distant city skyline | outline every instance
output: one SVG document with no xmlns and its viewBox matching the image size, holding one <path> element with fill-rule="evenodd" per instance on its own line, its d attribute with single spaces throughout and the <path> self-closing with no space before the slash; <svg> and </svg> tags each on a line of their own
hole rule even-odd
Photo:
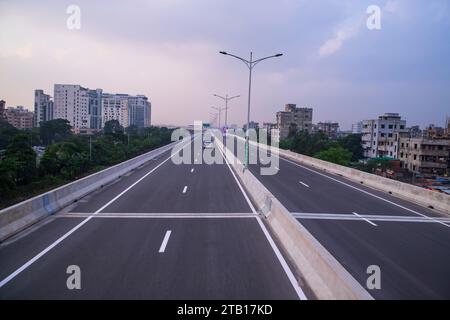
<svg viewBox="0 0 450 320">
<path fill-rule="evenodd" d="M 423 128 L 430 124 L 443 127 L 450 112 L 450 45 L 447 39 L 450 29 L 450 3 L 444 0 L 425 2 L 418 0 L 400 0 L 344 2 L 338 0 L 316 1 L 262 1 L 257 4 L 234 1 L 192 1 L 172 0 L 138 1 L 132 6 L 109 1 L 88 2 L 83 0 L 76 3 L 81 8 L 81 30 L 69 30 L 66 26 L 68 4 L 57 1 L 0 1 L 0 99 L 6 100 L 6 106 L 23 106 L 33 111 L 35 88 L 51 94 L 55 83 L 77 83 L 90 88 L 100 87 L 106 92 L 128 92 L 145 95 L 153 102 L 152 118 L 154 123 L 192 124 L 194 120 L 208 121 L 211 107 L 221 104 L 212 94 L 242 95 L 229 103 L 228 122 L 242 125 L 246 119 L 247 72 L 243 65 L 218 54 L 221 49 L 246 57 L 251 49 L 257 57 L 280 52 L 284 53 L 284 57 L 256 66 L 254 74 L 251 120 L 261 123 L 276 121 L 276 113 L 289 103 L 314 108 L 313 123 L 328 121 L 339 122 L 342 130 L 350 130 L 352 124 L 365 119 L 375 119 L 386 112 L 399 113 L 409 126 L 418 125 Z M 381 30 L 368 30 L 365 25 L 367 7 L 373 4 L 382 7 Z"/>
</svg>

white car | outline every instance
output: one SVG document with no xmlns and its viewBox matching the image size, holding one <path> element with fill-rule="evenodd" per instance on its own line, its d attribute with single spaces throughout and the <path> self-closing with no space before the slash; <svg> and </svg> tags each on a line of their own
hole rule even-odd
<svg viewBox="0 0 450 320">
<path fill-rule="evenodd" d="M 210 148 L 214 148 L 214 138 L 211 136 L 205 136 L 203 137 L 203 141 L 202 143 L 203 149 Z"/>
</svg>

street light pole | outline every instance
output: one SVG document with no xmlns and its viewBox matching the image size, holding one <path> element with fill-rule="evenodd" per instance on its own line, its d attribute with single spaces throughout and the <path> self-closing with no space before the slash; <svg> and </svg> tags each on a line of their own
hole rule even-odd
<svg viewBox="0 0 450 320">
<path fill-rule="evenodd" d="M 221 112 L 225 109 L 218 107 L 220 108 L 214 107 L 210 107 L 218 111 L 219 119 L 219 129 L 221 129 Z"/>
<path fill-rule="evenodd" d="M 248 95 L 248 99 L 247 122 L 246 132 L 245 153 L 245 168 L 248 168 L 249 156 L 249 128 L 250 116 L 251 96 L 252 74 L 253 69 L 258 63 L 262 61 L 270 58 L 281 57 L 283 54 L 280 53 L 262 58 L 253 61 L 253 52 L 250 52 L 250 61 L 232 54 L 230 54 L 224 51 L 220 51 L 221 54 L 230 56 L 242 61 L 248 67 L 249 71 L 249 78 Z"/>
<path fill-rule="evenodd" d="M 217 97 L 225 101 L 225 127 L 228 128 L 227 120 L 228 102 L 229 101 L 235 98 L 237 98 L 241 96 L 239 95 L 231 97 L 230 96 L 229 98 L 227 93 L 225 97 L 215 94 L 212 95 L 216 97 Z"/>
</svg>

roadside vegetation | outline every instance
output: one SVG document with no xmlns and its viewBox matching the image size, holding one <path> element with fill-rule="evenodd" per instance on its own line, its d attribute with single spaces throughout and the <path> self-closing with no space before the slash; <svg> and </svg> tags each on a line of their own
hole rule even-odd
<svg viewBox="0 0 450 320">
<path fill-rule="evenodd" d="M 40 127 L 25 131 L 16 129 L 5 121 L 0 120 L 0 208 L 3 208 L 77 179 L 170 143 L 172 130 L 157 127 L 139 128 L 132 126 L 124 129 L 116 120 L 106 122 L 103 131 L 91 136 L 73 134 L 69 122 L 62 119 L 57 119 L 42 123 Z M 45 152 L 39 158 L 31 146 L 40 146 L 45 147 Z"/>
</svg>

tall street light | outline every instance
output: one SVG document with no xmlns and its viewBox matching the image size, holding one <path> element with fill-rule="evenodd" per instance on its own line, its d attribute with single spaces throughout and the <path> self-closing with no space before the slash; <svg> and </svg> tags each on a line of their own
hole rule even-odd
<svg viewBox="0 0 450 320">
<path fill-rule="evenodd" d="M 240 95 L 234 96 L 229 98 L 227 93 L 225 97 L 215 94 L 212 95 L 216 97 L 217 97 L 225 101 L 225 126 L 227 129 L 227 115 L 228 105 L 228 101 L 232 100 L 232 99 L 240 97 Z"/>
<path fill-rule="evenodd" d="M 219 121 L 219 129 L 221 129 L 221 113 L 224 109 L 225 108 L 210 107 L 218 111 Z"/>
<path fill-rule="evenodd" d="M 250 52 L 250 61 L 232 54 L 230 54 L 224 51 L 220 51 L 221 54 L 230 56 L 240 60 L 248 67 L 249 71 L 249 78 L 248 95 L 248 99 L 247 122 L 246 132 L 245 155 L 245 168 L 248 168 L 249 156 L 248 157 L 249 151 L 249 130 L 250 114 L 251 94 L 252 72 L 253 68 L 260 62 L 270 58 L 281 57 L 283 54 L 280 53 L 255 60 L 253 60 L 253 52 Z"/>
</svg>

